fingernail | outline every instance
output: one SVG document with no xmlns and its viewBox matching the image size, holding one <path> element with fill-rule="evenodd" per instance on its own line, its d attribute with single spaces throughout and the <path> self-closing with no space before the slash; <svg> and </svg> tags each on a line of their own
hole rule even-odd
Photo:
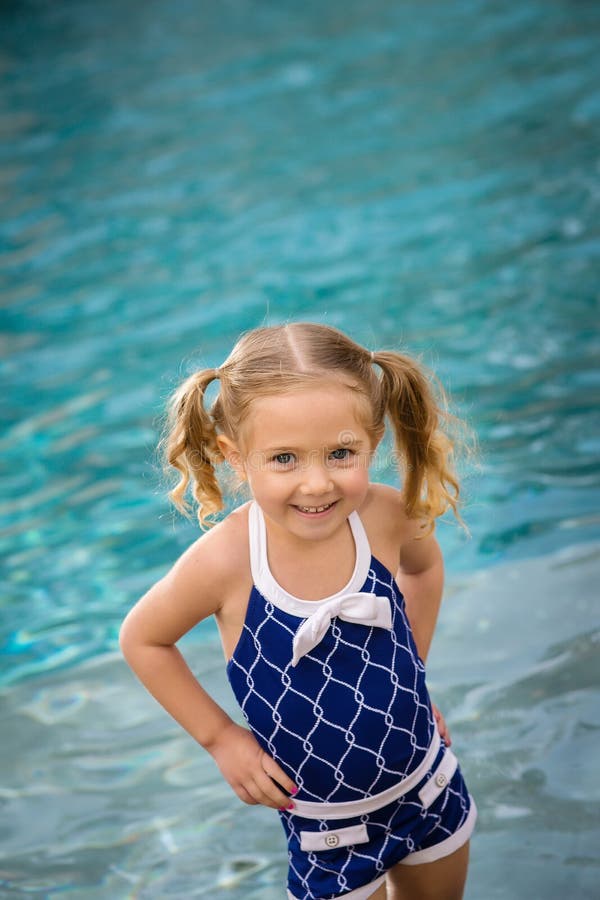
<svg viewBox="0 0 600 900">
<path fill-rule="evenodd" d="M 287 806 L 287 810 L 291 810 L 295 808 L 294 803 L 292 802 Z"/>
<path fill-rule="evenodd" d="M 286 811 L 287 807 L 286 807 L 283 806 L 278 808 L 279 811 Z"/>
<path fill-rule="evenodd" d="M 290 793 L 291 795 L 295 795 L 298 791 L 298 787 L 295 787 L 291 789 Z"/>
</svg>

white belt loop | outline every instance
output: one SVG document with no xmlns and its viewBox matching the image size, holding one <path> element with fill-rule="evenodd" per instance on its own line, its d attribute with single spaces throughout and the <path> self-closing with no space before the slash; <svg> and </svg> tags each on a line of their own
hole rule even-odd
<svg viewBox="0 0 600 900">
<path fill-rule="evenodd" d="M 397 784 L 386 790 L 367 798 L 344 802 L 328 802 L 322 803 L 310 801 L 294 800 L 294 808 L 291 813 L 307 819 L 326 820 L 336 820 L 348 818 L 372 812 L 383 807 L 404 795 L 418 785 L 431 767 L 440 749 L 441 741 L 437 728 L 424 758 L 417 768 Z"/>
</svg>

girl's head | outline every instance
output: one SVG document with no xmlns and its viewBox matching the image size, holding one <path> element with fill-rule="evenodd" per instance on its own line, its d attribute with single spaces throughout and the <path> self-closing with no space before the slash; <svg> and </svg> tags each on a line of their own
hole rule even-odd
<svg viewBox="0 0 600 900">
<path fill-rule="evenodd" d="M 443 393 L 438 386 L 439 401 L 432 390 L 431 379 L 413 359 L 392 351 L 370 352 L 330 325 L 295 323 L 289 325 L 259 328 L 242 336 L 220 368 L 202 370 L 189 377 L 177 390 L 170 403 L 169 428 L 164 442 L 167 461 L 182 475 L 170 497 L 181 510 L 186 511 L 185 493 L 190 486 L 197 502 L 200 524 L 206 527 L 208 517 L 223 509 L 223 499 L 215 467 L 224 460 L 223 449 L 234 444 L 243 452 L 252 421 L 253 404 L 258 399 L 327 386 L 346 389 L 353 398 L 356 419 L 367 434 L 373 451 L 384 433 L 387 419 L 392 427 L 408 515 L 425 519 L 429 524 L 450 507 L 457 515 L 458 483 L 450 463 L 454 443 L 439 426 L 450 419 L 443 405 Z M 220 379 L 219 393 L 209 409 L 205 403 L 205 392 L 213 380 Z"/>
</svg>

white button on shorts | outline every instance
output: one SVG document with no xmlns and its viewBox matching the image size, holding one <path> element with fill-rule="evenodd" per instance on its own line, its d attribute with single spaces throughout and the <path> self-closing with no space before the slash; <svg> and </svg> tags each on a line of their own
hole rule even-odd
<svg viewBox="0 0 600 900">
<path fill-rule="evenodd" d="M 305 851 L 325 851 L 356 844 L 367 843 L 369 839 L 367 828 L 365 823 L 355 825 L 328 831 L 300 831 L 301 845 L 301 849 Z"/>
</svg>

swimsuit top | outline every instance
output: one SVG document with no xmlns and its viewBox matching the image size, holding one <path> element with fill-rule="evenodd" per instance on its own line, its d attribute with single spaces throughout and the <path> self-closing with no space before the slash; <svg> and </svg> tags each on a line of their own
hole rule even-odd
<svg viewBox="0 0 600 900">
<path fill-rule="evenodd" d="M 308 601 L 292 596 L 276 582 L 268 566 L 266 526 L 261 508 L 253 501 L 249 510 L 250 557 L 253 583 L 241 636 L 227 665 L 228 679 L 248 724 L 263 749 L 272 756 L 298 785 L 297 799 L 321 802 L 345 802 L 369 797 L 398 783 L 420 764 L 431 742 L 435 727 L 426 685 L 424 666 L 417 652 L 406 613 L 404 599 L 390 572 L 371 554 L 366 532 L 356 511 L 348 517 L 356 548 L 356 564 L 350 580 L 342 590 L 322 600 Z M 371 603 L 371 621 L 385 621 L 378 625 L 352 620 L 356 603 Z"/>
</svg>

